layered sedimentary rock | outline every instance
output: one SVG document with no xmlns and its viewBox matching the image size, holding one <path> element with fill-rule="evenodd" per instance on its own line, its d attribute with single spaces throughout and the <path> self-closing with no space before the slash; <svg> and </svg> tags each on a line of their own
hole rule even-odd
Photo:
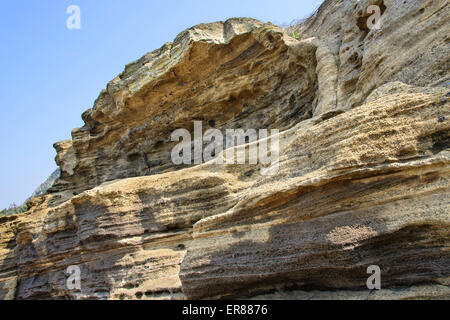
<svg viewBox="0 0 450 320">
<path fill-rule="evenodd" d="M 450 164 L 449 21 L 450 11 L 447 1 L 371 1 L 327 0 L 311 18 L 286 30 L 251 19 L 238 19 L 199 25 L 183 32 L 172 42 L 128 65 L 123 73 L 109 83 L 92 108 L 83 113 L 84 127 L 72 131 L 72 140 L 55 143 L 61 176 L 47 195 L 29 201 L 30 210 L 24 215 L 0 218 L 0 299 L 96 298 L 103 299 L 276 298 L 308 299 L 313 298 L 450 298 L 450 219 L 449 186 Z M 193 132 L 194 121 L 202 121 L 204 129 L 279 129 L 279 151 L 278 172 L 269 176 L 261 175 L 261 164 L 219 164 L 175 165 L 171 160 L 171 133 L 181 127 Z M 381 268 L 382 291 L 372 292 L 366 288 L 367 268 L 373 264 Z M 67 287 L 68 266 L 80 267 L 81 291 Z M 381 14 L 377 28 L 369 28 L 367 7 L 376 4 Z"/>
<path fill-rule="evenodd" d="M 224 128 L 269 128 L 286 129 L 301 121 L 312 117 L 317 81 L 316 70 L 315 46 L 308 42 L 297 43 L 275 26 L 248 19 L 232 19 L 225 22 L 200 25 L 181 33 L 174 41 L 128 65 L 123 73 L 109 83 L 106 89 L 102 92 L 92 108 L 83 114 L 85 126 L 72 132 L 73 139 L 56 144 L 58 152 L 57 162 L 62 168 L 61 178 L 52 190 L 78 193 L 114 179 L 156 174 L 182 169 L 171 162 L 170 152 L 174 145 L 170 140 L 171 133 L 178 128 L 193 129 L 193 120 L 203 121 L 205 127 Z"/>
</svg>

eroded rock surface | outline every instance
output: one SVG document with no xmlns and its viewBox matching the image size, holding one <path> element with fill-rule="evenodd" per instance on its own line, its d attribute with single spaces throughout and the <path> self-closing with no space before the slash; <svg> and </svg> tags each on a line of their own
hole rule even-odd
<svg viewBox="0 0 450 320">
<path fill-rule="evenodd" d="M 172 42 L 132 63 L 102 91 L 93 108 L 83 113 L 84 127 L 72 131 L 72 140 L 55 143 L 61 176 L 46 195 L 29 201 L 30 210 L 24 215 L 0 218 L 0 299 L 177 299 L 204 298 L 373 299 L 450 298 L 449 286 L 450 263 L 450 220 L 449 181 L 450 169 L 449 6 L 447 1 L 371 1 L 329 0 L 311 18 L 286 30 L 248 18 L 199 25 L 183 32 Z M 169 156 L 174 145 L 169 136 L 177 127 L 193 131 L 193 121 L 203 121 L 203 129 L 280 129 L 279 172 L 271 176 L 260 175 L 260 165 L 174 165 Z M 382 291 L 372 292 L 366 288 L 367 266 L 379 265 L 382 272 Z M 80 266 L 82 290 L 71 290 L 66 286 L 68 266 Z M 378 29 L 368 29 L 366 9 L 370 5 L 379 5 L 382 14 Z"/>
</svg>

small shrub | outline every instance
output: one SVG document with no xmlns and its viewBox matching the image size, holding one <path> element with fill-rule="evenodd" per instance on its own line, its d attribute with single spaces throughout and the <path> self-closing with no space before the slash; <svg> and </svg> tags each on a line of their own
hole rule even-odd
<svg viewBox="0 0 450 320">
<path fill-rule="evenodd" d="M 19 206 L 12 204 L 8 209 L 4 209 L 1 211 L 0 212 L 0 217 L 9 216 L 13 215 L 18 214 L 24 213 L 28 211 L 28 208 L 26 204 Z"/>
<path fill-rule="evenodd" d="M 292 34 L 290 35 L 297 40 L 301 39 L 300 38 L 300 36 L 299 32 L 295 31 L 297 32 L 295 32 Z"/>
</svg>

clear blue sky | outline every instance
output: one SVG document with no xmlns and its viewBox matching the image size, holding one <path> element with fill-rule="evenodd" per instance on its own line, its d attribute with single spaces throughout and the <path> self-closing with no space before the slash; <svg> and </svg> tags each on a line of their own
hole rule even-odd
<svg viewBox="0 0 450 320">
<path fill-rule="evenodd" d="M 121 72 L 126 64 L 172 40 L 179 32 L 198 23 L 225 20 L 231 17 L 252 17 L 265 22 L 270 21 L 276 24 L 283 24 L 308 16 L 322 2 L 317 0 L 182 0 L 178 1 L 128 0 L 2 0 L 0 6 L 0 39 L 1 43 L 0 58 L 0 101 L 1 115 L 0 138 L 0 209 L 8 207 L 13 202 L 20 204 L 57 168 L 54 159 L 56 154 L 52 146 L 54 142 L 71 138 L 71 129 L 82 126 L 81 113 L 92 106 L 99 93 L 111 79 Z M 81 30 L 67 30 L 66 25 L 67 15 L 66 10 L 69 5 L 78 5 L 81 10 Z"/>
</svg>

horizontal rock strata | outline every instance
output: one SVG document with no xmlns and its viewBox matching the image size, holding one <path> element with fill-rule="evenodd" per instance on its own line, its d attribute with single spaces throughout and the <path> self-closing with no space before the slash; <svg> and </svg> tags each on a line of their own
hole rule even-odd
<svg viewBox="0 0 450 320">
<path fill-rule="evenodd" d="M 83 114 L 84 127 L 72 130 L 72 140 L 55 143 L 61 176 L 47 194 L 29 201 L 26 214 L 0 218 L 0 299 L 204 299 L 227 298 L 283 299 L 449 299 L 450 251 L 450 148 L 449 27 L 450 10 L 447 1 L 377 1 L 327 0 L 312 17 L 286 30 L 248 18 L 200 25 L 184 31 L 174 41 L 130 64 L 101 93 L 94 106 Z M 169 135 L 179 127 L 194 131 L 194 121 L 201 121 L 204 129 L 279 129 L 279 171 L 273 175 L 261 175 L 262 164 L 220 165 L 210 162 L 199 165 L 174 165 L 170 157 L 173 146 Z M 380 266 L 382 291 L 367 290 L 368 266 Z M 366 9 L 370 4 L 381 8 L 379 29 L 368 29 Z M 69 266 L 80 267 L 81 290 L 67 287 Z"/>
</svg>

